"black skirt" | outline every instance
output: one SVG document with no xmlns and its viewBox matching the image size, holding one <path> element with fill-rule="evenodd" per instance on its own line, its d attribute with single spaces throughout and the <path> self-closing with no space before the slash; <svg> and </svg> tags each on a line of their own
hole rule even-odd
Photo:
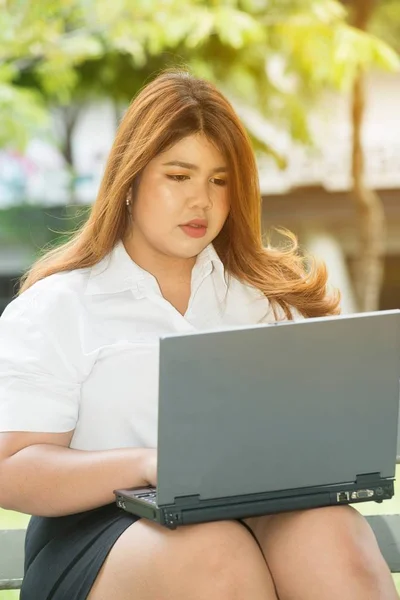
<svg viewBox="0 0 400 600">
<path fill-rule="evenodd" d="M 106 557 L 121 534 L 139 518 L 120 509 L 113 503 L 97 509 L 62 517 L 32 517 L 28 526 L 25 545 L 25 574 L 20 596 L 20 600 L 86 600 Z M 247 529 L 262 550 L 256 537 L 245 522 L 237 520 Z"/>
<path fill-rule="evenodd" d="M 20 596 L 20 600 L 82 600 L 86 599 L 109 552 L 121 534 L 139 518 L 120 509 L 114 503 L 97 509 L 62 517 L 32 517 L 28 526 L 25 547 L 25 574 Z"/>
</svg>

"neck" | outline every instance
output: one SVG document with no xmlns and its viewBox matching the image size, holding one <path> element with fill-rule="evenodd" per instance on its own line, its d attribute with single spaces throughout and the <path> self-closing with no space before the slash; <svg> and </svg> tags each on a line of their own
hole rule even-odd
<svg viewBox="0 0 400 600">
<path fill-rule="evenodd" d="M 170 256 L 159 253 L 151 248 L 145 248 L 137 244 L 133 238 L 124 240 L 125 249 L 133 261 L 140 267 L 154 276 L 160 285 L 168 282 L 172 283 L 190 283 L 192 270 L 196 261 L 196 257 L 190 258 L 182 258 Z"/>
</svg>

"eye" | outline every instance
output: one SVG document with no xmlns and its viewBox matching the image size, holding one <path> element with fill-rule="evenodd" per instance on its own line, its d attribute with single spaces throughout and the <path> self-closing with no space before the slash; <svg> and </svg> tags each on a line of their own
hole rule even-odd
<svg viewBox="0 0 400 600">
<path fill-rule="evenodd" d="M 212 178 L 211 181 L 213 183 L 216 185 L 221 186 L 221 187 L 226 186 L 227 183 L 226 180 L 221 179 L 217 178 Z"/>
<path fill-rule="evenodd" d="M 186 175 L 167 175 L 167 177 L 175 181 L 180 182 L 184 181 L 190 178 Z"/>
</svg>

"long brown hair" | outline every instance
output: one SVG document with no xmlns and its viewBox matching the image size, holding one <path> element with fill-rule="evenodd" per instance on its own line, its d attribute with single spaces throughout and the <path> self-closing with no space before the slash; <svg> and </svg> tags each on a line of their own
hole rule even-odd
<svg viewBox="0 0 400 600">
<path fill-rule="evenodd" d="M 125 202 L 128 191 L 134 185 L 146 165 L 156 156 L 187 135 L 202 132 L 215 144 L 227 159 L 229 172 L 230 214 L 221 232 L 214 241 L 215 248 L 229 273 L 263 292 L 269 299 L 276 310 L 278 304 L 290 319 L 292 306 L 305 316 L 320 316 L 338 313 L 339 294 L 326 295 L 327 273 L 324 265 L 299 253 L 295 235 L 286 234 L 290 244 L 283 250 L 264 245 L 261 232 L 261 199 L 256 162 L 248 135 L 229 102 L 211 83 L 180 71 L 165 71 L 145 87 L 132 102 L 118 129 L 98 194 L 87 220 L 72 236 L 68 242 L 45 253 L 20 280 L 20 294 L 39 280 L 55 273 L 93 266 L 112 250 L 117 241 L 124 238 L 129 226 L 128 213 Z"/>
</svg>

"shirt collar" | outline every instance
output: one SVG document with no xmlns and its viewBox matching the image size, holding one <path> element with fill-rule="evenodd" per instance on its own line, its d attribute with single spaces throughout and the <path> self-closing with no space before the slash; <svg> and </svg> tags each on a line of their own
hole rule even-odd
<svg viewBox="0 0 400 600">
<path fill-rule="evenodd" d="M 85 294 L 92 295 L 118 293 L 130 290 L 143 291 L 146 284 L 146 279 L 153 280 L 153 276 L 148 272 L 137 265 L 128 254 L 122 241 L 119 240 L 109 254 L 90 269 L 89 278 Z M 218 289 L 226 292 L 227 284 L 224 266 L 212 244 L 209 244 L 198 256 L 192 274 L 192 287 L 199 284 L 208 274 L 215 272 Z"/>
</svg>

